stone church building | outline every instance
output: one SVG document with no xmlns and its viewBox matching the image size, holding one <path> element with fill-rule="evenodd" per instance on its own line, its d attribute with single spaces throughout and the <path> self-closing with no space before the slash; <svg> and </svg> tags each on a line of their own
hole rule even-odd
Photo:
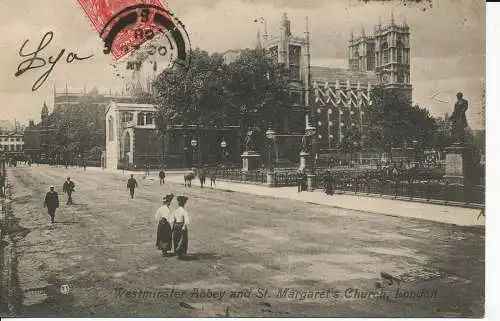
<svg viewBox="0 0 500 321">
<path fill-rule="evenodd" d="M 283 128 L 276 128 L 276 158 L 288 159 L 292 163 L 297 163 L 301 145 L 301 138 L 307 125 L 316 127 L 316 152 L 321 154 L 337 150 L 348 131 L 358 128 L 362 135 L 365 128 L 363 120 L 364 110 L 371 102 L 371 90 L 375 85 L 403 94 L 411 102 L 412 90 L 410 72 L 410 33 L 408 24 L 396 24 L 393 17 L 385 27 L 380 21 L 371 35 L 367 35 L 363 28 L 359 37 L 352 35 L 348 45 L 347 68 L 331 68 L 311 65 L 310 43 L 308 25 L 306 20 L 304 37 L 292 34 L 291 23 L 286 14 L 282 15 L 279 34 L 275 36 L 267 35 L 267 29 L 262 37 L 258 33 L 256 47 L 265 49 L 276 61 L 284 65 L 291 72 L 290 94 L 295 102 L 284 116 Z M 168 128 L 166 137 L 162 138 L 157 131 L 154 117 L 155 107 L 151 105 L 134 104 L 127 102 L 110 102 L 106 112 L 106 167 L 115 168 L 122 167 L 129 168 L 135 166 L 141 167 L 148 163 L 152 166 L 182 167 L 200 164 L 214 164 L 223 160 L 241 164 L 240 160 L 242 135 L 239 126 L 214 127 L 208 128 L 201 126 L 175 126 Z M 228 64 L 238 59 L 242 50 L 230 50 L 223 54 L 224 61 Z M 226 147 L 222 150 L 222 141 Z"/>
<path fill-rule="evenodd" d="M 205 164 L 216 164 L 222 161 L 229 162 L 238 162 L 240 146 L 239 139 L 239 127 L 229 126 L 218 128 L 206 128 L 202 126 L 174 126 L 167 128 L 165 138 L 161 135 L 157 129 L 155 114 L 156 109 L 154 105 L 148 104 L 120 103 L 110 102 L 106 110 L 106 150 L 104 158 L 105 167 L 113 169 L 122 168 L 144 168 L 147 163 L 153 168 L 161 168 L 164 164 L 167 168 L 190 167 Z"/>
</svg>

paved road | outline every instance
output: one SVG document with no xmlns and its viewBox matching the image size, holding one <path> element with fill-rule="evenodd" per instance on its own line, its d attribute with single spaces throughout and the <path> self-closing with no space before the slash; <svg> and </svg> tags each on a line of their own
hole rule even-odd
<svg viewBox="0 0 500 321">
<path fill-rule="evenodd" d="M 138 179 L 139 187 L 135 200 L 130 199 L 125 188 L 127 176 L 117 173 L 31 166 L 11 169 L 8 173 L 13 195 L 12 208 L 18 222 L 16 284 L 18 314 L 24 316 L 152 316 L 160 317 L 207 316 L 335 316 L 482 316 L 484 309 L 484 227 L 461 227 L 434 222 L 372 214 L 304 203 L 196 187 L 188 189 L 179 184 L 168 183 L 160 188 L 157 181 Z M 153 213 L 160 204 L 161 196 L 168 192 L 190 196 L 187 207 L 192 219 L 189 244 L 189 257 L 184 261 L 162 257 L 153 245 Z M 71 176 L 76 183 L 75 206 L 62 206 L 56 216 L 56 222 L 53 226 L 41 205 L 48 185 L 55 184 L 60 191 L 66 176 Z M 355 298 L 355 291 L 375 291 L 375 282 L 380 281 L 380 271 L 400 276 L 403 281 L 400 286 L 383 284 L 383 291 L 366 298 Z M 198 298 L 194 289 L 217 291 L 226 291 L 222 298 Z M 419 298 L 395 297 L 420 290 L 428 296 Z M 59 287 L 65 284 L 72 286 L 70 294 L 62 294 Z M 304 292 L 288 292 L 282 297 L 285 287 Z M 171 288 L 176 288 L 177 297 L 171 297 Z M 309 293 L 326 289 L 330 291 Z"/>
</svg>

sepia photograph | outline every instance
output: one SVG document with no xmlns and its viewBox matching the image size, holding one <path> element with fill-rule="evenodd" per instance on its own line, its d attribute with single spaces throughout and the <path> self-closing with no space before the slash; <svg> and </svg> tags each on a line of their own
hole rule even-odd
<svg viewBox="0 0 500 321">
<path fill-rule="evenodd" d="M 1 33 L 0 46 L 0 228 L 0 316 L 11 318 L 196 317 L 454 318 L 485 318 L 486 55 L 486 2 L 473 0 L 0 0 Z"/>
</svg>

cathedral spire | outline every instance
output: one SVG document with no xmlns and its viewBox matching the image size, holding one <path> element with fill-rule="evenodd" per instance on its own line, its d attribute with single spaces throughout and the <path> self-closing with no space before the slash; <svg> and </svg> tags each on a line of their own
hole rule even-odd
<svg viewBox="0 0 500 321">
<path fill-rule="evenodd" d="M 354 34 L 352 30 L 351 29 L 350 37 L 350 41 L 353 42 L 354 40 Z"/>
<path fill-rule="evenodd" d="M 49 114 L 48 112 L 48 108 L 45 101 L 44 102 L 41 112 L 41 119 L 42 123 L 46 123 L 45 122 L 47 119 Z"/>
<path fill-rule="evenodd" d="M 378 25 L 378 29 L 379 31 L 382 30 L 382 21 L 381 16 L 379 16 Z"/>
<path fill-rule="evenodd" d="M 395 24 L 394 13 L 392 9 L 391 10 L 391 22 L 390 20 L 391 26 L 395 26 Z"/>
<path fill-rule="evenodd" d="M 366 37 L 366 34 L 365 29 L 363 24 L 361 27 L 361 35 L 362 37 Z"/>
</svg>

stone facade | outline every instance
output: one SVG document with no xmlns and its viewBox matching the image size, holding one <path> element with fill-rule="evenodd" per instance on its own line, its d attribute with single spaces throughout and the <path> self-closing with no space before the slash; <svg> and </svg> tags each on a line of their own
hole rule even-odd
<svg viewBox="0 0 500 321">
<path fill-rule="evenodd" d="M 238 162 L 241 150 L 239 126 L 214 127 L 173 125 L 167 128 L 165 136 L 160 136 L 155 123 L 155 106 L 148 104 L 117 103 L 112 102 L 107 106 L 106 117 L 106 141 L 105 166 L 109 168 L 143 168 L 147 163 L 156 168 L 164 165 L 168 168 L 198 166 L 204 164 L 215 164 L 223 162 Z M 226 141 L 226 147 L 221 147 L 221 141 Z M 197 144 L 193 147 L 192 143 L 193 139 Z"/>
</svg>

